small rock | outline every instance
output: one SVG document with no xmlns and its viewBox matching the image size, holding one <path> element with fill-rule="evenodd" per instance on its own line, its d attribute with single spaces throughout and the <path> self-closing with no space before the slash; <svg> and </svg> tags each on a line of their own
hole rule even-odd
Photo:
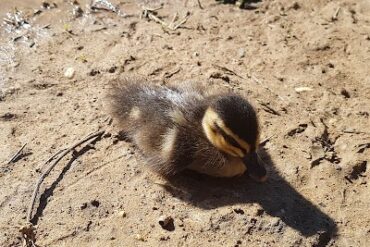
<svg viewBox="0 0 370 247">
<path fill-rule="evenodd" d="M 328 42 L 319 40 L 320 41 L 318 41 L 314 44 L 311 46 L 313 47 L 312 50 L 317 51 L 325 51 L 330 49 L 330 46 Z"/>
<path fill-rule="evenodd" d="M 81 210 L 83 210 L 87 208 L 87 203 L 83 203 L 80 207 Z"/>
<path fill-rule="evenodd" d="M 115 66 L 111 66 L 113 67 L 109 68 L 108 72 L 110 73 L 114 73 L 116 71 L 117 67 Z"/>
<path fill-rule="evenodd" d="M 222 74 L 221 73 L 216 71 L 212 71 L 211 74 L 210 72 L 208 77 L 211 78 L 212 78 L 216 79 L 221 78 Z"/>
<path fill-rule="evenodd" d="M 145 241 L 144 237 L 140 234 L 135 234 L 134 238 L 137 240 L 141 241 Z"/>
<path fill-rule="evenodd" d="M 350 98 L 350 96 L 349 92 L 345 89 L 344 88 L 340 90 L 342 91 L 340 92 L 341 94 L 342 95 L 346 98 Z"/>
<path fill-rule="evenodd" d="M 243 209 L 237 208 L 233 210 L 235 213 L 239 214 L 244 215 L 244 213 L 245 213 Z"/>
<path fill-rule="evenodd" d="M 323 147 L 319 144 L 316 143 L 311 146 L 311 158 L 312 156 L 311 164 L 311 168 L 318 165 L 323 158 L 324 160 L 325 154 Z"/>
<path fill-rule="evenodd" d="M 163 49 L 172 50 L 173 50 L 173 47 L 166 44 L 162 46 Z"/>
<path fill-rule="evenodd" d="M 238 57 L 240 58 L 244 58 L 245 56 L 245 49 L 244 48 L 240 48 L 238 51 Z"/>
<path fill-rule="evenodd" d="M 89 73 L 90 76 L 94 76 L 101 73 L 100 72 L 99 70 L 92 69 Z"/>
<path fill-rule="evenodd" d="M 292 9 L 297 10 L 301 8 L 301 7 L 298 2 L 294 2 L 291 6 L 288 7 L 288 9 Z"/>
<path fill-rule="evenodd" d="M 254 207 L 256 208 L 252 209 L 252 215 L 256 217 L 262 216 L 264 212 L 264 211 L 265 210 L 260 207 Z"/>
<path fill-rule="evenodd" d="M 75 72 L 74 68 L 70 67 L 66 69 L 64 73 L 64 77 L 69 78 L 69 79 L 73 78 L 73 77 L 75 73 Z"/>
<path fill-rule="evenodd" d="M 17 87 L 1 88 L 0 95 L 3 97 L 9 96 L 14 94 L 15 93 L 20 90 L 20 88 L 18 85 Z"/>
<path fill-rule="evenodd" d="M 301 92 L 312 91 L 313 89 L 309 87 L 299 87 L 295 88 L 295 91 L 299 93 Z"/>
<path fill-rule="evenodd" d="M 82 17 L 83 15 L 83 11 L 81 7 L 77 5 L 76 4 L 73 8 L 72 15 L 76 18 Z"/>
<path fill-rule="evenodd" d="M 99 201 L 94 199 L 94 200 L 91 201 L 91 205 L 95 207 L 99 207 L 100 206 L 100 202 Z"/>
<path fill-rule="evenodd" d="M 118 213 L 119 217 L 124 218 L 127 216 L 126 212 L 123 210 Z"/>
<path fill-rule="evenodd" d="M 160 239 L 160 241 L 166 241 L 170 239 L 170 237 L 168 236 L 161 236 Z"/>
<path fill-rule="evenodd" d="M 256 214 L 256 216 L 260 216 L 263 215 L 264 211 L 265 213 L 264 209 L 260 208 L 261 209 L 257 209 Z"/>
<path fill-rule="evenodd" d="M 276 15 L 272 16 L 267 19 L 267 23 L 270 24 L 277 22 L 279 20 L 280 20 L 281 17 L 279 15 Z"/>
<path fill-rule="evenodd" d="M 168 231 L 173 231 L 175 230 L 174 221 L 172 217 L 170 216 L 166 216 L 162 215 L 164 216 L 159 217 L 158 222 L 160 226 L 164 229 Z"/>
</svg>

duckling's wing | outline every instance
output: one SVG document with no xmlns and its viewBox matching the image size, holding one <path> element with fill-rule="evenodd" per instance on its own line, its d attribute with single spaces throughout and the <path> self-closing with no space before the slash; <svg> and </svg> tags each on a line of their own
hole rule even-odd
<svg viewBox="0 0 370 247">
<path fill-rule="evenodd" d="M 137 124 L 141 125 L 146 123 L 155 122 L 159 124 L 167 122 L 169 121 L 164 119 L 166 110 L 172 107 L 172 102 L 165 97 L 165 93 L 157 86 L 150 84 L 144 80 L 130 79 L 125 79 L 112 82 L 107 96 L 107 100 L 109 104 L 109 110 L 113 116 L 119 123 L 120 126 L 125 130 L 138 127 Z"/>
</svg>

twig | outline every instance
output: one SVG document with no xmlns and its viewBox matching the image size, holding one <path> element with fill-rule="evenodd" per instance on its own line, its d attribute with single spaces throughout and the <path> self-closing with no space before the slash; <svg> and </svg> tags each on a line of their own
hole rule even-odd
<svg viewBox="0 0 370 247">
<path fill-rule="evenodd" d="M 272 108 L 267 104 L 263 102 L 259 101 L 261 102 L 259 102 L 262 107 L 262 109 L 269 113 L 279 116 L 281 115 L 281 114 Z"/>
<path fill-rule="evenodd" d="M 67 149 L 65 148 L 63 149 L 62 149 L 57 152 L 48 159 L 42 166 L 43 167 L 49 163 L 50 162 L 61 153 Z M 42 169 L 40 166 L 38 169 Z"/>
<path fill-rule="evenodd" d="M 9 160 L 7 164 L 9 164 L 13 162 L 18 158 L 20 154 L 27 144 L 26 142 L 17 152 L 14 156 L 13 154 L 13 157 Z"/>
<path fill-rule="evenodd" d="M 336 21 L 337 20 L 340 9 L 340 7 L 338 7 L 333 15 L 331 19 L 333 20 L 331 21 Z"/>
<path fill-rule="evenodd" d="M 166 72 L 164 75 L 165 78 L 169 78 L 181 71 L 181 68 L 176 69 L 175 71 L 171 72 Z"/>
<path fill-rule="evenodd" d="M 200 0 L 197 0 L 198 5 L 200 9 L 203 9 L 203 5 L 202 7 Z"/>
<path fill-rule="evenodd" d="M 343 130 L 343 133 L 352 134 L 370 134 L 367 132 L 353 130 Z"/>
<path fill-rule="evenodd" d="M 172 31 L 173 29 L 173 31 L 177 29 L 181 26 L 186 23 L 189 18 L 190 14 L 188 12 L 185 17 L 174 27 L 173 27 Z"/>
<path fill-rule="evenodd" d="M 215 64 L 211 64 L 216 68 L 222 70 L 231 74 L 232 75 L 236 76 L 242 79 L 244 79 L 243 77 L 239 75 L 235 72 L 230 69 L 226 68 L 226 67 Z"/>
<path fill-rule="evenodd" d="M 260 142 L 259 146 L 263 146 L 268 142 L 269 142 L 271 138 L 275 136 L 275 134 L 272 135 L 266 138 L 261 142 Z"/>
<path fill-rule="evenodd" d="M 167 23 L 163 21 L 155 15 L 151 13 L 148 13 L 147 15 L 149 19 L 151 19 L 156 22 L 162 25 L 163 27 L 170 28 Z"/>
<path fill-rule="evenodd" d="M 177 13 L 174 17 L 173 20 L 170 24 L 168 24 L 157 16 L 155 12 L 157 10 L 163 7 L 163 6 L 153 9 L 146 7 L 142 6 L 143 11 L 140 17 L 148 18 L 160 24 L 165 28 L 172 30 L 170 31 L 174 31 L 177 29 L 182 25 L 188 20 L 190 14 L 188 12 L 185 17 L 175 25 L 174 21 L 177 17 Z"/>
<path fill-rule="evenodd" d="M 173 28 L 174 26 L 174 24 L 178 17 L 178 13 L 176 12 L 174 15 L 174 16 L 170 24 L 169 25 L 170 28 Z"/>
<path fill-rule="evenodd" d="M 163 5 L 161 5 L 161 6 L 153 8 L 147 7 L 143 7 L 143 9 L 147 11 L 154 12 L 158 10 L 163 8 Z"/>
<path fill-rule="evenodd" d="M 65 149 L 61 154 L 47 169 L 40 177 L 37 182 L 34 190 L 33 193 L 27 215 L 27 221 L 30 222 L 32 218 L 32 213 L 37 195 L 42 182 L 62 158 L 72 151 L 77 147 L 86 142 L 92 139 L 94 140 L 90 141 L 90 143 L 92 143 L 103 135 L 105 131 L 99 131 L 99 132 L 92 134 L 91 134 L 82 140 L 78 142 L 69 148 Z"/>
</svg>

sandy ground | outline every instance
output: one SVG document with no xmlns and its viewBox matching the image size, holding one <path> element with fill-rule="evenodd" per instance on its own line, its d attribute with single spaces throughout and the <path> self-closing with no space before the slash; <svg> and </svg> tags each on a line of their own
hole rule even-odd
<svg viewBox="0 0 370 247">
<path fill-rule="evenodd" d="M 370 194 L 369 183 L 370 131 L 370 0 L 312 0 L 308 1 L 270 0 L 254 1 L 244 10 L 233 4 L 224 5 L 211 0 L 191 1 L 113 1 L 116 12 L 102 10 L 90 11 L 87 1 L 79 1 L 80 11 L 69 1 L 55 0 L 41 7 L 41 0 L 22 1 L 2 0 L 0 4 L 0 18 L 5 18 L 0 31 L 0 195 L 0 246 L 21 246 L 20 227 L 24 225 L 35 183 L 47 166 L 45 162 L 56 152 L 71 145 L 99 129 L 106 133 L 92 145 L 79 147 L 75 153 L 62 159 L 41 186 L 31 221 L 36 225 L 36 244 L 40 246 L 329 246 L 370 246 Z M 191 173 L 182 174 L 166 184 L 147 170 L 132 145 L 120 139 L 104 106 L 104 96 L 110 80 L 123 76 L 138 76 L 162 83 L 174 85 L 188 81 L 206 84 L 214 88 L 231 88 L 248 98 L 257 107 L 263 130 L 262 139 L 268 138 L 260 152 L 268 166 L 270 177 L 266 183 L 258 184 L 245 177 L 234 179 L 214 179 Z M 155 15 L 170 24 L 176 11 L 180 22 L 189 11 L 188 21 L 174 31 L 139 16 L 142 10 L 139 4 L 157 8 L 161 3 L 165 4 Z M 173 217 L 173 228 L 163 229 L 158 222 L 161 216 Z M 25 144 L 25 148 L 13 162 L 7 162 Z M 71 67 L 75 73 L 70 78 L 64 74 Z M 19 12 L 14 20 L 15 6 Z"/>
</svg>

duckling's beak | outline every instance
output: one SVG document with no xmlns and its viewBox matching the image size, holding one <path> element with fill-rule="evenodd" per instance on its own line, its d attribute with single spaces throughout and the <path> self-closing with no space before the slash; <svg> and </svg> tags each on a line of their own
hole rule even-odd
<svg viewBox="0 0 370 247">
<path fill-rule="evenodd" d="M 267 172 L 264 166 L 259 161 L 258 156 L 256 152 L 254 152 L 246 155 L 243 159 L 243 163 L 246 165 L 249 176 L 253 179 L 258 182 L 262 182 L 266 181 L 267 177 Z"/>
</svg>

